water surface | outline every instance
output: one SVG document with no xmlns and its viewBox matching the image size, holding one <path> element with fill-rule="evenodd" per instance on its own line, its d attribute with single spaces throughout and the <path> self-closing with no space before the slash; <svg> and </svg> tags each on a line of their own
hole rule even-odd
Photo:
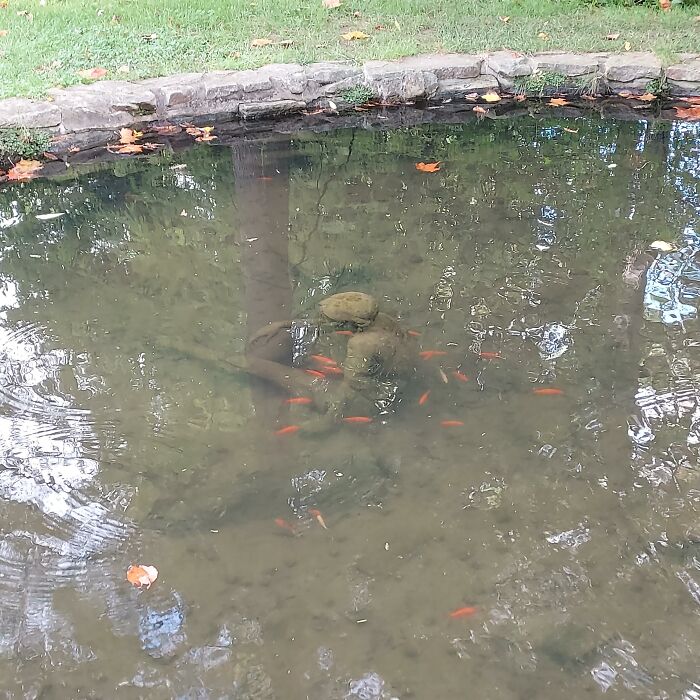
<svg viewBox="0 0 700 700">
<path fill-rule="evenodd" d="M 519 119 L 454 125 L 270 137 L 137 160 L 11 187 L 0 192 L 0 392 L 0 685 L 8 698 L 461 698 L 700 698 L 700 528 L 698 298 L 700 128 L 689 123 Z M 314 413 L 306 406 L 287 406 L 282 392 L 225 364 L 241 362 L 247 339 L 269 321 L 312 318 L 320 298 L 349 289 L 368 292 L 414 336 L 418 349 L 448 353 L 418 362 L 392 403 L 380 406 L 371 424 L 340 424 L 327 434 L 274 435 L 282 425 L 305 423 Z M 137 591 L 125 581 L 126 567 L 137 562 L 157 565 L 161 576 L 149 591 Z M 442 161 L 439 173 L 420 173 L 416 161 Z M 674 245 L 669 253 L 647 249 L 657 239 Z M 325 349 L 342 361 L 342 337 Z M 475 606 L 475 614 L 451 619 L 450 611 Z M 279 517 L 294 525 L 296 536 L 274 524 Z M 329 529 L 322 529 L 309 510 L 319 509 Z M 47 212 L 66 212 L 60 219 L 36 220 Z M 461 420 L 465 425 L 445 429 L 442 420 Z"/>
</svg>

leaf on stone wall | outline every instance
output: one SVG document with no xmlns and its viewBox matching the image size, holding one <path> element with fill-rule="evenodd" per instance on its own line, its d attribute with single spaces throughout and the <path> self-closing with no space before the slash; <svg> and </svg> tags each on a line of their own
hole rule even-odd
<svg viewBox="0 0 700 700">
<path fill-rule="evenodd" d="M 28 180 L 36 176 L 43 166 L 41 162 L 34 160 L 29 160 L 21 159 L 17 164 L 7 172 L 7 176 L 8 180 L 19 181 Z"/>
<path fill-rule="evenodd" d="M 120 143 L 125 144 L 132 144 L 134 143 L 143 136 L 143 132 L 137 131 L 130 129 L 126 128 L 122 128 L 120 131 Z"/>
<path fill-rule="evenodd" d="M 695 121 L 700 120 L 700 106 L 696 106 L 688 108 L 675 107 L 676 116 L 682 119 L 689 121 Z"/>
<path fill-rule="evenodd" d="M 571 103 L 562 98 L 553 98 L 547 103 L 551 106 L 565 106 L 570 104 Z"/>
<path fill-rule="evenodd" d="M 501 97 L 496 93 L 491 91 L 482 95 L 481 99 L 488 103 L 493 103 L 501 101 Z"/>
</svg>

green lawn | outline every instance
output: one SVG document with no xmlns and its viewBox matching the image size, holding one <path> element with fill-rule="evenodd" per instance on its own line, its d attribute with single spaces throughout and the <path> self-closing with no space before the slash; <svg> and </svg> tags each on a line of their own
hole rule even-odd
<svg viewBox="0 0 700 700">
<path fill-rule="evenodd" d="M 667 63 L 680 51 L 700 51 L 699 6 L 676 6 L 668 13 L 654 7 L 586 6 L 578 0 L 345 0 L 338 9 L 325 9 L 320 0 L 153 0 L 45 0 L 43 7 L 38 0 L 8 0 L 0 2 L 0 29 L 8 32 L 0 37 L 0 96 L 40 96 L 50 87 L 80 82 L 77 71 L 100 66 L 109 70 L 107 77 L 137 79 L 175 72 L 249 68 L 272 62 L 308 62 L 324 59 L 365 60 L 375 58 L 392 58 L 424 52 L 456 51 L 469 53 L 506 48 L 527 52 L 558 49 L 623 51 L 626 41 L 632 50 L 654 50 Z M 294 42 L 290 46 L 277 45 L 255 48 L 249 42 L 257 38 Z M 371 35 L 368 40 L 347 42 L 340 34 L 357 29 Z M 619 33 L 619 38 L 610 42 L 604 36 Z"/>
</svg>

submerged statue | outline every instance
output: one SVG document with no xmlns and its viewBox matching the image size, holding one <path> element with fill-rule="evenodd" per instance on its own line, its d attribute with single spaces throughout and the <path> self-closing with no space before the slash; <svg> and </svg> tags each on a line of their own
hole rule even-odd
<svg viewBox="0 0 700 700">
<path fill-rule="evenodd" d="M 351 414 L 374 412 L 391 404 L 396 396 L 399 377 L 415 367 L 415 346 L 412 339 L 394 318 L 380 311 L 376 300 L 370 295 L 360 292 L 342 292 L 323 299 L 319 304 L 317 318 L 309 322 L 291 320 L 272 323 L 258 331 L 249 341 L 246 348 L 246 371 L 273 383 L 293 395 L 310 395 L 321 416 L 305 427 L 322 429 Z M 326 353 L 342 372 L 342 377 L 335 381 L 316 376 L 320 373 L 304 369 L 299 365 L 318 351 Z"/>
</svg>

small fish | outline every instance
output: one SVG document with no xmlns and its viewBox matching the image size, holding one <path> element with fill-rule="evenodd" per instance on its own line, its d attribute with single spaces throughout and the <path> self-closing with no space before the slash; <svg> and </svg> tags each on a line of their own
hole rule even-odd
<svg viewBox="0 0 700 700">
<path fill-rule="evenodd" d="M 421 333 L 415 330 L 408 330 L 407 333 L 409 336 L 418 337 L 422 335 Z"/>
<path fill-rule="evenodd" d="M 418 401 L 419 406 L 420 405 L 424 405 L 427 401 L 431 392 L 428 390 L 421 395 Z"/>
<path fill-rule="evenodd" d="M 317 370 L 309 369 L 305 369 L 304 372 L 311 376 L 312 376 L 320 378 L 325 378 L 325 374 L 324 373 Z"/>
<path fill-rule="evenodd" d="M 295 527 L 290 523 L 286 520 L 280 517 L 279 517 L 274 520 L 275 524 L 282 529 L 287 531 L 296 536 L 297 532 Z"/>
<path fill-rule="evenodd" d="M 449 382 L 448 378 L 446 374 L 443 369 L 439 367 L 438 370 L 440 377 L 444 384 L 448 384 Z"/>
<path fill-rule="evenodd" d="M 467 606 L 456 609 L 449 613 L 449 616 L 454 619 L 457 619 L 471 616 L 476 613 L 478 609 L 475 607 L 470 606 Z"/>
<path fill-rule="evenodd" d="M 338 365 L 336 361 L 326 356 L 318 354 L 314 354 L 309 356 L 314 361 L 323 365 L 329 365 L 333 366 Z"/>
<path fill-rule="evenodd" d="M 291 405 L 308 405 L 314 402 L 312 398 L 306 397 L 291 397 L 293 398 L 286 399 L 284 403 Z"/>
<path fill-rule="evenodd" d="M 353 331 L 347 330 L 338 330 L 334 332 L 337 335 L 346 336 L 350 336 L 354 335 Z"/>
<path fill-rule="evenodd" d="M 328 529 L 326 525 L 323 517 L 321 513 L 318 509 L 309 509 L 309 514 L 312 515 L 323 529 Z"/>
<path fill-rule="evenodd" d="M 440 424 L 444 427 L 455 427 L 464 426 L 464 422 L 459 420 L 443 420 Z"/>
<path fill-rule="evenodd" d="M 467 382 L 469 381 L 469 377 L 465 374 L 458 370 L 456 370 L 452 373 L 455 378 L 456 379 L 461 382 Z"/>
<path fill-rule="evenodd" d="M 343 371 L 340 367 L 334 366 L 325 366 L 322 372 L 325 376 L 343 376 Z"/>
<path fill-rule="evenodd" d="M 270 176 L 260 176 L 255 179 L 262 181 L 270 181 L 274 180 L 274 178 Z"/>
<path fill-rule="evenodd" d="M 502 357 L 500 353 L 499 352 L 489 351 L 479 352 L 479 356 L 485 359 L 501 359 Z"/>
<path fill-rule="evenodd" d="M 533 389 L 533 394 L 546 396 L 563 395 L 564 391 L 560 389 L 556 388 L 541 388 L 537 389 Z"/>
<path fill-rule="evenodd" d="M 364 416 L 352 416 L 343 418 L 343 422 L 351 424 L 365 424 L 370 423 L 374 420 L 370 417 Z"/>
<path fill-rule="evenodd" d="M 301 428 L 297 425 L 287 425 L 275 431 L 275 435 L 280 436 L 297 433 Z"/>
<path fill-rule="evenodd" d="M 431 359 L 431 358 L 439 356 L 445 356 L 448 354 L 446 351 L 432 350 L 419 352 L 419 357 L 425 360 Z"/>
</svg>

